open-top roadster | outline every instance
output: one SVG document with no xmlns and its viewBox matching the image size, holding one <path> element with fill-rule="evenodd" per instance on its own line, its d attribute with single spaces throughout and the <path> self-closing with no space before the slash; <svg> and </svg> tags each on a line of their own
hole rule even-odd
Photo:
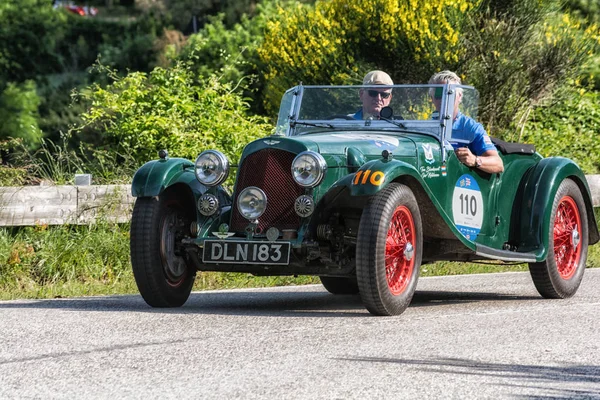
<svg viewBox="0 0 600 400">
<path fill-rule="evenodd" d="M 378 315 L 399 315 L 410 305 L 422 264 L 437 261 L 497 260 L 528 263 L 533 281 L 541 296 L 562 299 L 574 295 L 584 275 L 588 246 L 600 240 L 585 175 L 573 161 L 560 157 L 542 158 L 531 145 L 494 141 L 504 163 L 504 172 L 492 175 L 460 163 L 451 146 L 467 145 L 452 136 L 452 110 L 457 92 L 462 91 L 461 113 L 477 118 L 478 96 L 473 87 L 454 85 L 396 85 L 388 87 L 394 93 L 388 108 L 381 110 L 381 118 L 355 119 L 355 113 L 362 107 L 357 92 L 374 88 L 359 86 L 299 86 L 289 89 L 283 97 L 275 134 L 248 144 L 241 155 L 232 194 L 222 186 L 233 167 L 219 150 L 205 150 L 194 162 L 160 153 L 160 159 L 144 164 L 133 177 L 132 192 L 136 199 L 131 228 L 131 254 L 133 270 L 140 293 L 148 304 L 155 307 L 174 307 L 184 305 L 191 291 L 196 271 L 228 271 L 267 275 L 318 275 L 326 289 L 333 294 L 359 294 L 368 311 Z M 435 91 L 442 97 L 441 107 L 435 108 L 431 97 Z"/>
</svg>

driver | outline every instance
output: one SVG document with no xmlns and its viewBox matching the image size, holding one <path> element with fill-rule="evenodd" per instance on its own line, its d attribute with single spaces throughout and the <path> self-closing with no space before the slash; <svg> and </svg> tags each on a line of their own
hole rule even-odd
<svg viewBox="0 0 600 400">
<path fill-rule="evenodd" d="M 471 118 L 466 116 L 459 111 L 459 104 L 462 102 L 463 92 L 462 88 L 457 88 L 453 113 L 452 138 L 457 138 L 469 140 L 469 145 L 464 145 L 456 143 L 452 143 L 456 155 L 460 162 L 471 168 L 477 168 L 485 172 L 492 173 L 501 173 L 504 169 L 503 162 L 499 155 L 495 146 L 486 132 L 482 125 Z M 429 79 L 429 84 L 461 84 L 461 79 L 453 72 L 446 70 L 435 74 Z M 441 106 L 442 96 L 439 90 L 432 91 L 432 99 L 438 113 Z"/>
<path fill-rule="evenodd" d="M 362 108 L 353 114 L 349 115 L 355 119 L 360 120 L 369 118 L 369 117 L 377 119 L 382 108 L 388 106 L 392 98 L 392 88 L 363 88 L 359 90 L 359 96 L 362 102 Z M 393 82 L 390 76 L 385 72 L 378 70 L 367 72 L 363 80 L 363 85 L 379 85 L 392 86 Z"/>
</svg>

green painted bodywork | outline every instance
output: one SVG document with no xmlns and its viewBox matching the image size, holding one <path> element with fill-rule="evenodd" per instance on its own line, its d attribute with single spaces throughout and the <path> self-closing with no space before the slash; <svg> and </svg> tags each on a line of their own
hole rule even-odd
<svg viewBox="0 0 600 400">
<path fill-rule="evenodd" d="M 566 178 L 574 179 L 579 185 L 589 210 L 591 210 L 591 198 L 585 177 L 577 165 L 566 158 L 544 158 L 537 154 L 501 154 L 506 170 L 500 174 L 489 174 L 470 168 L 459 162 L 450 146 L 443 148 L 437 138 L 426 134 L 395 131 L 334 131 L 328 131 L 297 136 L 272 136 L 249 143 L 241 155 L 239 168 L 243 168 L 245 157 L 264 149 L 277 149 L 297 154 L 307 150 L 319 152 L 327 161 L 327 171 L 324 179 L 320 185 L 304 192 L 313 196 L 317 204 L 330 193 L 342 191 L 362 204 L 392 182 L 410 180 L 421 187 L 453 238 L 475 253 L 479 246 L 499 250 L 510 244 L 517 248 L 519 253 L 526 253 L 540 262 L 547 256 L 548 236 L 552 203 L 559 185 Z M 191 188 L 196 200 L 207 190 L 216 193 L 223 188 L 205 188 L 196 181 L 192 162 L 177 158 L 148 162 L 134 176 L 132 192 L 135 197 L 157 196 L 170 186 L 181 183 Z M 457 225 L 458 219 L 464 217 L 455 215 L 453 209 L 460 197 L 461 184 L 467 181 L 476 183 L 482 202 L 476 202 L 479 221 L 473 224 L 478 231 L 466 237 Z M 231 212 L 228 206 L 215 216 L 207 218 L 198 215 L 198 236 L 195 242 L 200 246 L 223 223 L 229 223 Z M 300 247 L 309 225 L 324 223 L 324 221 L 310 221 L 316 214 L 302 220 L 297 239 L 291 240 L 293 247 Z M 590 245 L 599 240 L 595 220 L 590 218 Z M 331 195 L 333 203 L 328 207 L 334 207 L 339 195 Z M 386 159 L 381 155 L 385 149 L 392 155 Z M 433 216 L 422 214 L 423 221 Z"/>
<path fill-rule="evenodd" d="M 540 261 L 545 258 L 548 252 L 547 246 L 549 238 L 551 214 L 546 211 L 551 208 L 556 194 L 561 183 L 568 178 L 574 180 L 581 189 L 587 209 L 591 208 L 591 198 L 586 178 L 580 169 L 572 160 L 561 157 L 550 157 L 542 160 L 529 171 L 527 178 L 522 184 L 523 188 L 523 199 L 520 204 L 520 223 L 521 241 L 519 247 L 526 251 L 534 252 L 538 257 Z M 594 222 L 590 234 L 590 245 L 598 241 L 598 233 Z M 588 214 L 588 219 L 594 221 L 593 214 Z"/>
<path fill-rule="evenodd" d="M 475 252 L 477 244 L 500 250 L 508 242 L 516 242 L 520 252 L 529 253 L 539 262 L 546 257 L 550 216 L 549 210 L 560 181 L 573 176 L 581 185 L 583 196 L 589 204 L 590 195 L 584 175 L 573 161 L 562 158 L 551 158 L 545 159 L 538 154 L 501 154 L 506 170 L 500 174 L 489 174 L 466 166 L 458 161 L 451 147 L 442 148 L 437 138 L 419 133 L 391 133 L 384 135 L 381 131 L 367 132 L 341 132 L 337 131 L 300 136 L 268 138 L 278 143 L 266 144 L 264 139 L 251 143 L 244 152 L 241 163 L 247 155 L 265 148 L 276 148 L 296 153 L 307 150 L 320 152 L 328 163 L 328 170 L 324 181 L 311 192 L 317 202 L 331 190 L 344 187 L 349 195 L 355 197 L 368 197 L 376 194 L 390 183 L 409 176 L 419 183 L 456 239 Z M 465 175 L 478 184 L 483 201 L 483 218 L 479 232 L 474 240 L 467 239 L 457 228 L 453 214 L 453 198 L 459 179 Z M 366 171 L 381 173 L 373 185 L 370 179 L 362 180 Z M 383 149 L 393 153 L 389 160 L 382 157 Z M 597 230 L 593 222 L 590 230 L 591 240 Z M 446 169 L 444 174 L 442 152 L 446 153 Z M 363 174 L 356 180 L 357 174 Z"/>
<path fill-rule="evenodd" d="M 136 171 L 132 183 L 132 195 L 135 197 L 146 197 L 157 196 L 163 192 L 166 188 L 177 183 L 182 183 L 195 188 L 199 183 L 196 179 L 193 170 L 194 164 L 189 160 L 178 158 L 168 158 L 148 162 Z"/>
</svg>

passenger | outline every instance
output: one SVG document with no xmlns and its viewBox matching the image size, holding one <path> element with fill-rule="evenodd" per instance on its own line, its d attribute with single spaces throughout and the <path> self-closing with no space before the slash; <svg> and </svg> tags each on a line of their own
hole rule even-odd
<svg viewBox="0 0 600 400">
<path fill-rule="evenodd" d="M 377 119 L 382 108 L 389 105 L 392 98 L 392 87 L 379 89 L 371 88 L 359 89 L 359 96 L 362 102 L 362 108 L 354 114 L 350 114 L 354 119 L 361 120 L 371 117 Z M 379 85 L 392 86 L 393 82 L 391 78 L 386 72 L 375 70 L 366 74 L 363 80 L 363 85 Z"/>
<path fill-rule="evenodd" d="M 457 158 L 468 167 L 477 168 L 485 172 L 492 173 L 501 173 L 504 169 L 503 162 L 499 155 L 497 150 L 482 125 L 471 118 L 466 116 L 459 111 L 459 104 L 462 102 L 463 92 L 462 88 L 457 88 L 453 113 L 453 121 L 452 138 L 464 139 L 469 141 L 468 146 L 461 143 L 451 143 L 454 147 Z M 461 79 L 453 72 L 446 70 L 435 74 L 429 79 L 429 84 L 461 84 Z M 442 96 L 438 91 L 432 91 L 433 102 L 438 112 L 440 111 Z"/>
</svg>

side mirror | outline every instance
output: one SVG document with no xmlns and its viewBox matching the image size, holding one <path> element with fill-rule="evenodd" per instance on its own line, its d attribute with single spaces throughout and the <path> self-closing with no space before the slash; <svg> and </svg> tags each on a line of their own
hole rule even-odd
<svg viewBox="0 0 600 400">
<path fill-rule="evenodd" d="M 385 107 L 383 107 L 380 111 L 380 118 L 384 119 L 392 119 L 393 115 L 393 110 L 391 107 L 387 106 Z"/>
</svg>

